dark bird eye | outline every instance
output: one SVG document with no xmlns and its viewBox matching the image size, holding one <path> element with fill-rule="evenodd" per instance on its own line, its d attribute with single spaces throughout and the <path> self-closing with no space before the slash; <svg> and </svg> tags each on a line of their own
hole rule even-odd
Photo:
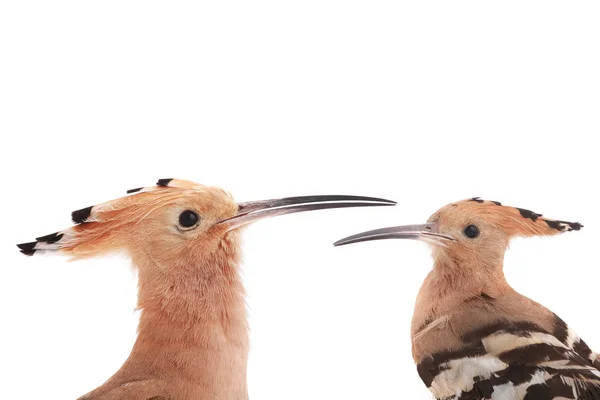
<svg viewBox="0 0 600 400">
<path fill-rule="evenodd" d="M 470 225 L 465 228 L 464 233 L 467 237 L 472 238 L 476 238 L 479 234 L 479 229 L 477 226 L 473 225 Z"/>
<path fill-rule="evenodd" d="M 193 211 L 189 210 L 185 210 L 180 214 L 179 219 L 179 224 L 183 227 L 188 228 L 192 227 L 198 223 L 199 219 L 199 218 L 198 214 Z"/>
</svg>

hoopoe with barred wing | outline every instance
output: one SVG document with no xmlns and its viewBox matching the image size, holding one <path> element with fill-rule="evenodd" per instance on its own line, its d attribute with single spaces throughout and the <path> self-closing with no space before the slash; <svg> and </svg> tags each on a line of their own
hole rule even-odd
<svg viewBox="0 0 600 400">
<path fill-rule="evenodd" d="M 208 187 L 184 180 L 160 179 L 156 186 L 129 190 L 129 196 L 73 212 L 72 219 L 77 226 L 38 238 L 35 242 L 20 244 L 21 252 L 27 255 L 59 251 L 78 259 L 123 249 L 131 258 L 138 272 L 138 307 L 141 311 L 137 339 L 129 357 L 118 371 L 104 384 L 81 398 L 88 400 L 167 400 L 204 399 L 239 400 L 248 398 L 246 376 L 249 341 L 243 286 L 239 274 L 240 252 L 239 228 L 260 218 L 297 212 L 333 208 L 395 205 L 393 201 L 361 196 L 304 196 L 237 204 L 227 192 L 215 187 Z"/>
<path fill-rule="evenodd" d="M 432 215 L 426 224 L 394 227 L 370 231 L 348 237 L 334 244 L 341 245 L 372 240 L 397 238 L 422 240 L 432 245 L 434 266 L 426 278 L 417 297 L 411 328 L 412 352 L 420 377 L 436 398 L 442 400 L 544 400 L 557 399 L 600 400 L 600 358 L 556 315 L 538 303 L 518 293 L 507 283 L 503 271 L 503 259 L 510 240 L 514 237 L 547 236 L 582 229 L 582 224 L 549 219 L 529 210 L 505 206 L 497 202 L 472 198 L 447 205 Z"/>
</svg>

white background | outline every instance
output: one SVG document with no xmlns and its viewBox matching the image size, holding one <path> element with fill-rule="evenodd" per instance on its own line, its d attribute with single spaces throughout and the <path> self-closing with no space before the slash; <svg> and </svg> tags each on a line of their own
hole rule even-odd
<svg viewBox="0 0 600 400">
<path fill-rule="evenodd" d="M 103 383 L 124 362 L 134 341 L 138 315 L 134 311 L 137 285 L 127 259 L 111 257 L 67 264 L 66 258 L 23 257 L 14 245 L 69 226 L 70 211 L 124 195 L 124 190 L 174 177 L 223 186 L 241 201 L 304 194 L 360 194 L 396 199 L 398 207 L 323 211 L 287 216 L 257 223 L 246 230 L 243 273 L 248 292 L 252 347 L 249 368 L 249 391 L 252 399 L 430 399 L 410 356 L 409 326 L 414 298 L 431 264 L 427 246 L 416 242 L 384 241 L 333 248 L 334 240 L 367 229 L 425 221 L 439 206 L 474 195 L 529 209 L 553 218 L 579 221 L 587 225 L 582 231 L 548 239 L 515 240 L 505 260 L 508 279 L 518 290 L 556 311 L 598 351 L 600 344 L 598 304 L 600 217 L 597 191 L 599 167 L 596 139 L 600 128 L 600 6 L 598 2 L 511 1 L 403 2 L 312 1 L 192 2 L 118 1 L 5 1 L 0 7 L 0 130 L 2 137 L 2 228 L 0 280 L 0 390 L 4 399 L 68 399 L 81 395 Z"/>
</svg>

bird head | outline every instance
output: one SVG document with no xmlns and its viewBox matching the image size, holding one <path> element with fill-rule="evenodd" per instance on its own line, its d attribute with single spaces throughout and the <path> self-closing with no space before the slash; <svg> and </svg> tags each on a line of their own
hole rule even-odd
<svg viewBox="0 0 600 400">
<path fill-rule="evenodd" d="M 365 241 L 384 239 L 412 239 L 424 241 L 433 245 L 434 259 L 450 258 L 455 261 L 462 262 L 473 261 L 486 264 L 494 263 L 502 259 L 510 240 L 515 237 L 548 236 L 583 228 L 580 223 L 549 219 L 527 209 L 505 206 L 496 201 L 486 201 L 476 197 L 446 205 L 434 213 L 425 224 L 400 226 L 374 230 L 361 233 L 339 240 L 334 245 L 338 246 Z"/>
<path fill-rule="evenodd" d="M 266 217 L 296 212 L 332 208 L 387 205 L 394 205 L 394 201 L 358 196 L 307 196 L 241 203 L 236 203 L 230 194 L 220 188 L 201 185 L 190 181 L 171 179 L 160 179 L 155 186 L 128 190 L 128 196 L 72 212 L 73 227 L 48 235 L 37 238 L 35 242 L 19 244 L 22 253 L 28 255 L 46 251 L 65 253 L 75 258 L 83 258 L 123 249 L 139 261 L 150 261 L 155 264 L 166 267 L 178 262 L 188 264 L 198 257 L 206 258 L 234 252 L 238 243 L 238 229 L 256 220 Z"/>
</svg>

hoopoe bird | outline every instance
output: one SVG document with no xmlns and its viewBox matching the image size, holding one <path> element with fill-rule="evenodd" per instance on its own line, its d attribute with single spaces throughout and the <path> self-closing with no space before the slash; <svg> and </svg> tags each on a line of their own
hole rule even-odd
<svg viewBox="0 0 600 400">
<path fill-rule="evenodd" d="M 187 400 L 239 400 L 248 398 L 246 376 L 249 342 L 244 290 L 239 272 L 240 256 L 239 228 L 261 218 L 303 211 L 334 208 L 395 205 L 394 201 L 360 196 L 308 196 L 238 203 L 224 190 L 183 180 L 160 179 L 155 186 L 130 190 L 128 196 L 73 212 L 72 219 L 76 225 L 68 229 L 37 238 L 35 242 L 19 244 L 22 253 L 28 255 L 58 251 L 77 259 L 95 256 L 111 251 L 124 250 L 131 258 L 138 273 L 138 307 L 141 311 L 137 338 L 130 355 L 121 368 L 103 385 L 80 398 L 87 400 Z"/>
<path fill-rule="evenodd" d="M 365 241 L 383 239 L 417 239 L 431 244 L 434 266 L 426 278 L 417 297 L 411 326 L 412 353 L 419 375 L 437 400 L 542 400 L 559 399 L 600 400 L 600 359 L 572 329 L 554 313 L 532 300 L 518 293 L 507 283 L 503 271 L 503 259 L 510 240 L 514 237 L 546 236 L 582 229 L 582 224 L 544 218 L 541 214 L 524 209 L 505 206 L 498 202 L 474 198 L 449 204 L 433 214 L 426 224 L 394 227 L 374 230 L 347 237 L 335 243 L 336 246 Z"/>
</svg>

